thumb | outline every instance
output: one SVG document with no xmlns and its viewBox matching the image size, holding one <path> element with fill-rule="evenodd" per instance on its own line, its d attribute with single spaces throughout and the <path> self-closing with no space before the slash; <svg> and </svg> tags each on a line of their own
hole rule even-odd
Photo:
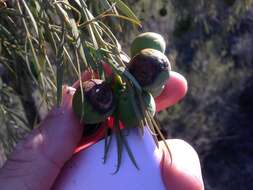
<svg viewBox="0 0 253 190">
<path fill-rule="evenodd" d="M 82 132 L 82 128 L 72 111 L 71 106 L 72 95 L 74 90 L 66 87 L 64 88 L 63 103 L 59 108 L 54 108 L 37 128 L 22 141 L 17 146 L 3 167 L 0 171 L 0 183 L 1 189 L 21 189 L 49 190 L 60 171 L 61 168 L 64 164 L 71 156 L 74 150 L 81 137 Z"/>
<path fill-rule="evenodd" d="M 161 161 L 161 171 L 164 183 L 167 189 L 174 190 L 203 190 L 204 188 L 203 181 L 201 173 L 201 169 L 198 156 L 196 152 L 189 144 L 182 140 L 176 139 L 166 140 L 169 146 L 172 158 L 171 160 L 170 154 L 166 151 L 165 146 L 161 141 L 158 146 L 162 146 L 163 154 Z"/>
</svg>

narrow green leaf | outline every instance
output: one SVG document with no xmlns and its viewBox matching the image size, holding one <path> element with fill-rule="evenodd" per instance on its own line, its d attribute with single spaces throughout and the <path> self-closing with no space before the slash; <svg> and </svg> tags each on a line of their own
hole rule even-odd
<svg viewBox="0 0 253 190">
<path fill-rule="evenodd" d="M 123 147 L 122 144 L 122 140 L 120 136 L 119 131 L 117 131 L 116 133 L 115 131 L 117 146 L 117 161 L 116 170 L 112 173 L 115 174 L 119 171 L 119 169 L 121 164 L 122 158 Z"/>
<path fill-rule="evenodd" d="M 122 139 L 120 135 L 119 118 L 119 117 L 118 113 L 119 114 L 117 110 L 117 107 L 113 115 L 114 117 L 114 129 L 113 127 L 114 131 L 113 132 L 115 133 L 117 146 L 117 161 L 116 170 L 112 173 L 115 174 L 119 171 L 119 169 L 121 164 L 122 158 L 123 148 L 123 144 Z M 117 97 L 116 98 L 117 100 Z"/>
<path fill-rule="evenodd" d="M 3 109 L 8 113 L 11 118 L 13 118 L 14 121 L 15 119 L 15 118 L 22 122 L 24 125 L 20 125 L 20 127 L 22 127 L 25 131 L 29 132 L 30 130 L 28 127 L 29 125 L 27 121 L 14 111 L 13 110 L 8 108 L 4 106 L 1 108 Z"/>
<path fill-rule="evenodd" d="M 79 77 L 79 73 L 78 70 L 75 65 L 73 61 L 69 52 L 68 51 L 66 46 L 65 45 L 63 46 L 64 52 L 65 54 L 67 59 L 74 71 L 77 77 L 78 75 Z M 54 34 L 56 37 L 59 42 L 60 40 L 60 38 L 57 33 L 54 33 Z M 56 50 L 57 52 L 57 47 Z"/>
<path fill-rule="evenodd" d="M 41 86 L 38 85 L 38 87 L 41 91 L 41 87 L 43 88 L 44 92 L 46 92 L 45 87 L 44 79 L 44 75 L 42 74 L 42 70 L 40 65 L 38 59 L 36 52 L 36 50 L 33 44 L 33 43 L 30 32 L 29 33 L 28 26 L 25 19 L 23 18 L 21 19 L 24 26 L 26 32 L 26 36 L 28 40 L 28 43 L 31 49 L 32 55 L 32 59 L 33 57 L 36 67 L 36 68 L 38 72 L 39 79 L 41 83 Z M 22 9 L 20 4 L 18 0 L 17 3 L 19 12 L 22 13 Z M 30 60 L 27 58 L 28 63 L 29 65 Z M 29 57 L 28 56 L 29 52 L 28 54 L 27 52 L 26 57 Z M 22 0 L 23 3 L 24 0 Z"/>
<path fill-rule="evenodd" d="M 112 140 L 112 136 L 111 134 L 108 138 L 109 129 L 107 126 L 105 134 L 104 152 L 103 161 L 104 165 L 106 163 L 109 150 Z M 108 143 L 108 139 L 109 137 L 109 141 Z"/>
<path fill-rule="evenodd" d="M 98 56 L 96 56 L 97 55 L 99 54 L 95 54 L 95 58 L 96 58 L 97 66 L 99 68 L 97 68 L 99 75 L 100 79 L 105 80 L 105 73 L 103 65 L 103 56 L 101 54 Z"/>
<path fill-rule="evenodd" d="M 172 163 L 172 154 L 168 145 L 165 138 L 162 133 L 160 129 L 160 128 L 155 120 L 151 115 L 148 111 L 148 113 L 150 118 L 157 133 L 158 133 L 162 140 L 165 146 L 165 147 L 167 150 L 169 154 L 171 161 L 171 165 Z"/>
<path fill-rule="evenodd" d="M 4 8 L 6 9 L 1 9 L 0 14 L 0 15 L 4 15 L 5 14 L 11 16 L 25 17 L 24 16 L 24 15 L 19 13 L 16 9 L 12 8 Z"/>
<path fill-rule="evenodd" d="M 132 22 L 132 23 L 137 25 L 140 26 L 141 26 L 141 22 L 134 19 L 130 18 L 126 16 L 115 14 L 102 14 L 104 15 L 100 17 L 102 18 L 109 17 L 115 17 L 125 20 Z"/>
<path fill-rule="evenodd" d="M 105 131 L 104 144 L 104 150 L 103 163 L 105 164 L 107 159 L 107 155 L 108 151 L 107 152 L 108 142 L 108 126 Z"/>
<path fill-rule="evenodd" d="M 75 21 L 75 19 L 72 13 L 69 10 L 68 12 L 63 9 L 59 4 L 56 4 L 57 9 L 58 9 L 61 16 L 63 16 L 63 18 L 67 20 L 67 25 L 70 29 L 76 41 L 75 44 L 76 48 L 78 48 L 78 54 L 79 54 L 82 61 L 86 69 L 87 67 L 88 69 L 88 63 L 86 59 L 84 51 L 83 46 L 81 43 L 80 35 L 79 32 L 78 27 Z"/>
<path fill-rule="evenodd" d="M 28 47 L 28 39 L 26 38 L 24 47 L 25 51 L 25 52 L 24 56 L 25 55 L 24 59 L 29 73 L 32 79 L 38 87 L 38 84 L 39 86 L 37 79 L 36 79 L 37 77 L 33 71 L 34 69 L 36 72 L 37 73 L 38 73 L 37 69 L 34 63 L 30 63 L 28 55 L 29 55 L 28 49 L 27 45 Z M 33 69 L 32 68 L 33 66 Z"/>
<path fill-rule="evenodd" d="M 106 26 L 103 22 L 99 21 L 99 23 L 101 26 L 101 27 L 106 35 L 110 38 L 110 39 L 115 45 L 118 51 L 122 50 L 121 49 L 121 46 L 117 39 L 113 33 L 109 28 L 109 27 Z"/>
<path fill-rule="evenodd" d="M 91 26 L 93 25 L 88 25 L 88 31 L 91 37 L 91 38 L 93 45 L 95 48 L 96 50 L 98 47 L 98 43 L 94 33 L 96 31 L 92 30 L 95 28 Z M 88 21 L 92 20 L 93 16 L 87 8 L 82 8 L 82 11 L 85 16 L 86 21 Z M 85 2 L 81 1 L 81 3 L 83 7 L 86 6 Z"/>
<path fill-rule="evenodd" d="M 126 16 L 130 18 L 132 20 L 136 22 L 134 23 L 141 23 L 141 22 L 133 12 L 123 1 L 119 0 L 108 0 L 112 3 L 115 3 L 117 8 Z"/>
<path fill-rule="evenodd" d="M 118 15 L 118 13 L 115 6 L 115 3 L 111 5 L 108 1 L 109 0 L 104 0 L 100 1 L 101 5 L 102 3 L 103 11 L 108 12 L 110 9 L 110 12 L 114 13 Z M 115 29 L 121 32 L 122 32 L 122 26 L 121 28 L 120 24 L 118 20 L 115 19 L 117 18 L 112 17 L 108 19 L 111 21 L 111 26 Z"/>
<path fill-rule="evenodd" d="M 88 47 L 85 41 L 83 44 L 83 48 L 84 52 L 87 62 L 91 67 L 92 69 L 97 70 L 97 64 L 94 60 Z"/>
<path fill-rule="evenodd" d="M 7 70 L 10 71 L 11 75 L 12 73 L 15 78 L 17 77 L 17 76 L 16 72 L 15 72 L 11 66 L 11 65 L 13 62 L 5 57 L 1 56 L 0 57 L 0 61 L 2 65 L 3 63 L 4 68 L 5 66 Z M 1 50 L 0 52 L 1 54 Z"/>
<path fill-rule="evenodd" d="M 152 136 L 153 139 L 156 144 L 157 147 L 159 147 L 159 145 L 157 135 L 159 134 L 157 134 L 153 124 L 151 120 L 150 116 L 147 110 L 145 112 L 145 118 L 146 118 L 148 122 L 146 126 L 147 127 L 149 131 Z"/>
<path fill-rule="evenodd" d="M 123 67 L 119 67 L 118 70 L 126 77 L 131 81 L 139 92 L 142 92 L 142 89 L 138 82 L 131 73 L 127 71 L 127 69 Z"/>
<path fill-rule="evenodd" d="M 138 104 L 137 101 L 135 92 L 133 88 L 130 84 L 127 84 L 128 88 L 127 88 L 129 92 L 129 95 L 131 103 L 134 109 L 134 112 L 137 117 L 139 121 L 141 121 L 143 117 L 142 114 L 142 113 L 140 109 L 139 105 L 136 104 Z"/>
<path fill-rule="evenodd" d="M 140 169 L 134 156 L 131 150 L 127 141 L 124 136 L 125 135 L 121 135 L 123 134 L 120 132 L 120 137 L 122 140 L 124 145 L 125 145 L 127 152 L 129 156 L 129 157 L 136 168 L 137 170 L 141 170 Z"/>
<path fill-rule="evenodd" d="M 54 38 L 53 33 L 50 29 L 48 24 L 45 24 L 44 27 L 45 31 L 44 36 L 45 34 L 45 39 L 46 39 L 48 43 L 50 43 L 51 48 L 52 48 L 54 53 L 58 52 L 57 51 L 57 47 L 56 42 Z"/>
<path fill-rule="evenodd" d="M 65 65 L 59 62 L 63 60 L 58 60 L 57 67 L 57 74 L 56 72 L 57 78 L 57 83 L 56 81 L 57 85 L 56 87 L 57 89 L 57 106 L 59 107 L 61 102 L 62 96 L 62 92 L 63 76 L 64 69 L 63 65 Z"/>
<path fill-rule="evenodd" d="M 33 16 L 33 15 L 30 10 L 26 2 L 24 1 L 26 0 L 21 0 L 21 1 L 23 4 L 32 22 L 34 28 L 37 36 L 39 36 L 39 34 L 37 24 Z"/>
</svg>

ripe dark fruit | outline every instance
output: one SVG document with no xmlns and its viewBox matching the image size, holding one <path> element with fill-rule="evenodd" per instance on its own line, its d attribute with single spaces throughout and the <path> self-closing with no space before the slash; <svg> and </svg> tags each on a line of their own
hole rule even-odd
<svg viewBox="0 0 253 190">
<path fill-rule="evenodd" d="M 115 106 L 114 98 L 112 90 L 110 86 L 105 82 L 101 80 L 97 79 L 92 79 L 82 83 L 83 93 L 83 97 L 84 99 L 82 104 L 82 100 L 81 89 L 80 86 L 76 91 L 73 97 L 73 101 L 72 103 L 73 109 L 76 115 L 86 124 L 92 124 L 99 123 L 105 120 L 107 117 L 111 115 L 114 110 Z"/>
<path fill-rule="evenodd" d="M 144 49 L 140 51 L 141 52 L 134 57 L 133 57 L 129 65 L 129 70 L 131 74 L 132 74 L 142 87 L 145 90 L 157 96 L 162 90 L 162 89 L 166 82 L 169 77 L 171 68 L 170 63 L 168 59 L 164 54 L 157 50 L 151 49 Z"/>
<path fill-rule="evenodd" d="M 137 54 L 142 50 L 148 48 L 155 49 L 163 53 L 164 53 L 166 48 L 166 44 L 164 38 L 159 34 L 152 32 L 147 32 L 139 35 L 134 39 L 131 45 L 131 50 L 130 48 L 131 54 L 132 58 L 133 57 Z"/>
<path fill-rule="evenodd" d="M 136 109 L 141 106 L 135 97 L 132 101 L 131 96 L 127 90 L 126 90 L 120 95 L 119 106 L 119 113 L 120 119 L 126 128 L 127 127 L 136 127 L 140 125 L 141 118 L 142 119 L 143 119 L 141 115 L 138 116 L 136 112 Z M 145 109 L 150 112 L 151 115 L 154 116 L 156 108 L 154 99 L 151 94 L 147 92 L 143 92 L 142 97 L 143 97 Z M 135 109 L 134 105 L 135 103 L 136 107 Z"/>
</svg>

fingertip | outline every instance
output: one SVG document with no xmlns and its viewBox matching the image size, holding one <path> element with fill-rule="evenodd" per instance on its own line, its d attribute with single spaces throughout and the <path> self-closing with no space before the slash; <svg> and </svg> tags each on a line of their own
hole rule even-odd
<svg viewBox="0 0 253 190">
<path fill-rule="evenodd" d="M 91 79 L 92 77 L 92 72 L 88 70 L 85 70 L 81 75 L 81 81 L 85 81 Z M 80 85 L 80 80 L 77 80 L 77 82 L 76 80 L 72 86 L 73 88 L 77 89 Z"/>
<path fill-rule="evenodd" d="M 107 63 L 103 62 L 102 65 L 106 75 L 108 78 L 112 73 L 112 69 L 111 68 Z"/>
<path fill-rule="evenodd" d="M 171 80 L 173 80 L 174 78 L 174 85 L 177 85 L 180 90 L 178 94 L 182 95 L 181 96 L 181 98 L 185 96 L 187 92 L 188 88 L 188 83 L 185 77 L 179 73 L 172 71 L 171 70 L 171 75 L 173 76 Z M 167 86 L 168 86 L 170 82 L 173 83 L 173 82 L 171 82 L 169 79 L 168 82 Z"/>
<path fill-rule="evenodd" d="M 167 82 L 163 91 L 159 96 L 155 98 L 157 111 L 158 112 L 171 106 L 175 104 L 180 100 L 186 95 L 188 89 L 187 80 L 180 74 L 176 72 L 172 71 L 171 70 L 171 75 Z"/>
<path fill-rule="evenodd" d="M 72 98 L 76 90 L 75 88 L 65 85 L 64 85 L 62 89 L 62 98 L 61 107 L 66 108 L 72 107 L 71 106 L 72 102 Z"/>
<path fill-rule="evenodd" d="M 203 190 L 204 188 L 199 159 L 197 153 L 192 146 L 191 146 L 186 142 L 182 140 L 178 139 L 174 139 L 172 140 L 167 140 L 166 143 L 168 143 L 171 152 L 172 158 L 171 158 L 169 152 L 165 149 L 165 145 L 161 142 L 159 143 L 163 151 L 163 157 L 161 161 L 161 171 L 164 183 L 169 189 L 174 190 L 185 190 L 183 189 L 192 190 Z"/>
<path fill-rule="evenodd" d="M 185 171 L 186 172 L 183 172 L 172 166 L 171 167 L 169 170 L 167 167 L 165 167 L 161 170 L 164 170 L 163 175 L 165 186 L 170 190 L 204 190 L 204 187 L 202 182 L 196 177 L 189 172 L 189 173 Z M 170 169 L 170 173 L 168 172 Z"/>
</svg>

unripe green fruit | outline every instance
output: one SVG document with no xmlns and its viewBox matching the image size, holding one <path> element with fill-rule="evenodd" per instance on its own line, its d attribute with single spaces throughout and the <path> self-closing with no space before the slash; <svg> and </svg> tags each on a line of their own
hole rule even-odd
<svg viewBox="0 0 253 190">
<path fill-rule="evenodd" d="M 73 110 L 74 112 L 80 119 L 82 121 L 86 124 L 92 124 L 99 123 L 105 120 L 106 120 L 106 118 L 112 114 L 115 108 L 115 105 L 113 93 L 110 86 L 105 82 L 101 80 L 97 79 L 92 79 L 82 83 L 83 93 L 83 104 L 82 101 L 81 88 L 79 87 L 76 91 L 73 97 L 72 104 Z"/>
<path fill-rule="evenodd" d="M 147 110 L 150 112 L 151 116 L 154 116 L 156 111 L 156 106 L 155 101 L 151 93 L 145 92 L 145 90 L 142 94 L 142 96 L 144 100 L 145 105 Z"/>
<path fill-rule="evenodd" d="M 151 93 L 155 96 L 159 95 L 166 82 L 170 75 L 170 72 L 171 68 L 170 63 L 168 59 L 164 54 L 157 50 L 153 49 L 144 49 L 140 51 L 140 53 L 133 57 L 129 65 L 129 72 L 132 74 L 142 87 L 145 90 Z"/>
<path fill-rule="evenodd" d="M 159 51 L 163 53 L 164 53 L 166 48 L 166 44 L 164 39 L 160 34 L 152 32 L 147 32 L 139 35 L 134 39 L 131 45 L 131 50 L 130 48 L 131 54 L 132 58 L 133 57 L 137 54 L 143 49 L 149 48 L 158 50 Z"/>
<path fill-rule="evenodd" d="M 156 88 L 149 89 L 149 90 L 153 97 L 156 97 L 160 95 L 164 89 L 165 87 L 165 85 L 161 85 L 163 86 L 159 86 Z"/>
<path fill-rule="evenodd" d="M 137 107 L 140 107 L 139 104 L 136 99 L 132 100 L 130 95 L 128 91 L 126 90 L 120 95 L 119 104 L 119 113 L 120 119 L 123 123 L 125 127 L 135 127 L 140 125 L 141 118 L 142 119 L 143 119 L 141 115 L 138 117 L 134 107 L 134 104 L 136 105 L 136 109 L 140 109 Z M 154 99 L 151 94 L 147 92 L 143 92 L 142 97 L 143 97 L 145 109 L 150 112 L 151 115 L 154 116 L 156 108 Z"/>
</svg>

